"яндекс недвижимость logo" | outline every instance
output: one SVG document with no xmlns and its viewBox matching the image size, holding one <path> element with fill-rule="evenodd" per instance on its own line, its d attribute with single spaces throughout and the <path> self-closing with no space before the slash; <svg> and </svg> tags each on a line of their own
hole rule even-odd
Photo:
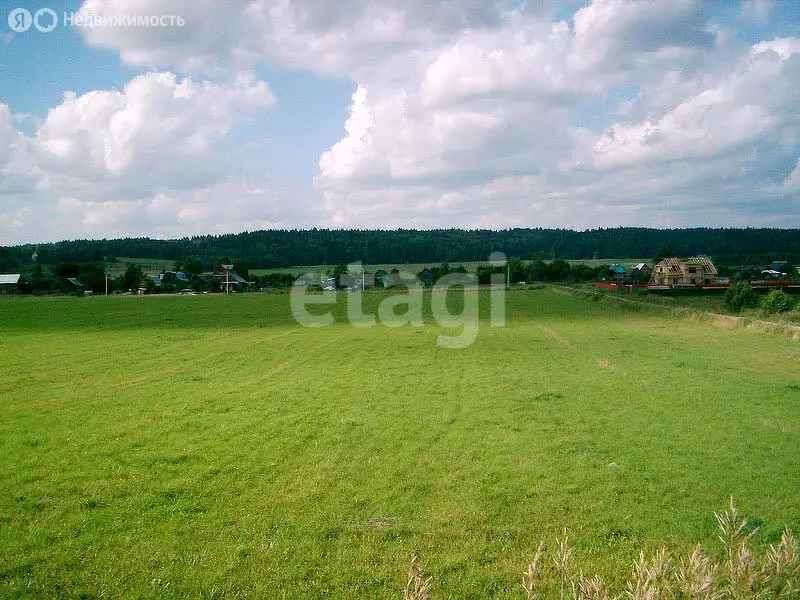
<svg viewBox="0 0 800 600">
<path fill-rule="evenodd" d="M 182 27 L 186 24 L 183 17 L 176 15 L 107 14 L 98 14 L 91 12 L 64 12 L 61 19 L 53 9 L 45 7 L 32 12 L 24 8 L 15 8 L 9 12 L 7 20 L 9 28 L 14 32 L 23 33 L 33 27 L 41 33 L 48 33 L 52 31 L 61 23 L 66 27 L 93 28 L 104 28 L 119 27 L 125 28 L 138 27 Z"/>
<path fill-rule="evenodd" d="M 49 8 L 40 8 L 32 14 L 30 11 L 24 8 L 16 8 L 9 13 L 8 20 L 9 27 L 15 32 L 20 33 L 27 31 L 32 26 L 42 33 L 47 33 L 53 31 L 57 26 L 59 21 L 57 13 L 53 10 Z"/>
</svg>

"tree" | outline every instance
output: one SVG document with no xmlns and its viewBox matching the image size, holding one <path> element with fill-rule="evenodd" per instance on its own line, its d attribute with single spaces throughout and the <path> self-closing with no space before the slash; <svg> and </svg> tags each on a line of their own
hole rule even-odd
<svg viewBox="0 0 800 600">
<path fill-rule="evenodd" d="M 507 266 L 509 278 L 509 283 L 516 283 L 527 280 L 527 271 L 526 267 L 520 259 L 516 257 L 509 257 Z"/>
<path fill-rule="evenodd" d="M 529 266 L 529 275 L 528 280 L 533 281 L 545 281 L 547 274 L 547 264 L 540 258 L 536 258 Z"/>
<path fill-rule="evenodd" d="M 731 310 L 735 312 L 739 312 L 745 308 L 755 308 L 758 304 L 758 298 L 756 293 L 750 285 L 744 282 L 733 282 L 724 295 L 724 304 Z"/>
<path fill-rule="evenodd" d="M 557 259 L 547 265 L 547 279 L 554 281 L 565 281 L 569 279 L 571 267 L 565 260 Z"/>
<path fill-rule="evenodd" d="M 791 296 L 782 290 L 772 290 L 761 300 L 761 307 L 766 312 L 770 314 L 781 313 L 791 310 L 794 304 L 794 301 Z"/>
<path fill-rule="evenodd" d="M 131 263 L 127 267 L 122 279 L 122 285 L 123 289 L 132 291 L 138 289 L 142 278 L 142 273 L 141 268 L 136 265 Z"/>
<path fill-rule="evenodd" d="M 228 256 L 223 256 L 223 257 L 216 259 L 214 271 L 219 273 L 222 265 L 232 265 L 234 271 L 247 281 L 249 278 L 249 269 L 247 263 L 242 260 L 238 259 L 231 260 Z"/>
<path fill-rule="evenodd" d="M 63 261 L 56 264 L 54 270 L 57 276 L 64 278 L 73 277 L 77 277 L 80 267 L 77 263 L 69 261 Z"/>
<path fill-rule="evenodd" d="M 201 275 L 204 269 L 204 265 L 202 261 L 194 257 L 187 257 L 181 260 L 176 261 L 174 267 L 176 271 L 181 271 L 189 275 Z"/>
<path fill-rule="evenodd" d="M 104 291 L 105 285 L 105 273 L 102 267 L 92 264 L 85 264 L 80 266 L 79 277 L 80 281 L 89 289 L 96 293 Z"/>
<path fill-rule="evenodd" d="M 661 248 L 661 249 L 658 253 L 655 258 L 655 264 L 658 264 L 662 260 L 666 258 L 676 257 L 676 254 L 671 247 L 666 246 Z"/>
</svg>

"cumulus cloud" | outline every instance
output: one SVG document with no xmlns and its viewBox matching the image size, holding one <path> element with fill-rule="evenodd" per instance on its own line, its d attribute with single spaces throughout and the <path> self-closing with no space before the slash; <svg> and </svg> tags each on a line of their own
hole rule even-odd
<svg viewBox="0 0 800 600">
<path fill-rule="evenodd" d="M 167 68 L 192 75 L 183 80 L 170 73 L 146 73 L 121 90 L 70 96 L 49 113 L 32 138 L 22 138 L 0 112 L 0 171 L 30 174 L 16 183 L 54 194 L 53 210 L 75 214 L 86 229 L 118 231 L 128 219 L 144 231 L 191 231 L 222 222 L 213 210 L 220 198 L 230 198 L 230 230 L 271 223 L 352 227 L 670 225 L 799 225 L 797 90 L 800 86 L 800 40 L 793 37 L 742 42 L 715 19 L 713 4 L 687 0 L 596 0 L 559 6 L 556 2 L 385 0 L 236 0 L 223 4 L 213 0 L 84 0 L 81 16 L 163 14 L 180 16 L 186 23 L 182 28 L 90 28 L 81 32 L 89 46 L 114 49 L 128 65 Z M 351 78 L 354 90 L 342 139 L 320 153 L 316 187 L 323 202 L 276 198 L 262 182 L 246 184 L 232 177 L 219 157 L 219 143 L 242 117 L 274 103 L 267 85 L 246 74 L 261 63 Z M 743 3 L 739 19 L 769 20 L 773 2 L 754 0 Z M 24 206 L 16 206 L 8 219 L 24 219 Z M 33 157 L 38 171 L 20 168 Z M 215 77 L 224 84 L 202 81 L 197 75 Z"/>
<path fill-rule="evenodd" d="M 419 59 L 403 78 L 390 80 L 379 72 L 362 82 L 353 100 L 344 138 L 321 156 L 318 182 L 333 224 L 388 225 L 417 224 L 475 226 L 563 225 L 585 227 L 620 224 L 675 225 L 797 222 L 798 197 L 782 183 L 796 164 L 798 128 L 795 91 L 800 81 L 795 38 L 771 40 L 742 49 L 719 43 L 705 14 L 694 1 L 633 3 L 616 0 L 597 0 L 575 13 L 572 26 L 513 12 L 497 29 L 465 31 Z M 597 109 L 620 84 L 640 89 L 635 99 L 620 101 L 615 116 L 623 119 L 598 132 L 576 124 L 576 114 Z"/>
<path fill-rule="evenodd" d="M 23 231 L 47 231 L 49 236 L 117 235 L 169 230 L 176 236 L 187 230 L 239 230 L 244 226 L 258 226 L 281 221 L 274 208 L 275 198 L 261 185 L 237 183 L 220 161 L 220 143 L 237 123 L 275 103 L 266 83 L 245 72 L 222 84 L 177 77 L 173 74 L 150 72 L 133 78 L 122 90 L 91 91 L 79 96 L 71 92 L 38 123 L 34 135 L 28 137 L 16 128 L 7 105 L 0 105 L 0 193 L 8 238 L 20 237 Z"/>
<path fill-rule="evenodd" d="M 800 49 L 799 40 L 785 39 L 755 45 L 721 82 L 684 100 L 656 121 L 615 125 L 609 128 L 595 144 L 596 163 L 600 165 L 615 165 L 649 160 L 670 161 L 689 157 L 699 159 L 728 152 L 742 146 L 751 146 L 764 142 L 773 142 L 776 146 L 784 148 L 789 159 L 793 158 L 797 135 L 794 108 L 800 63 L 791 59 Z"/>
<path fill-rule="evenodd" d="M 86 0 L 79 11 L 81 17 L 97 17 L 166 14 L 180 16 L 185 22 L 184 27 L 162 28 L 86 28 L 82 33 L 90 45 L 118 50 L 123 60 L 132 65 L 163 66 L 168 65 L 191 71 L 211 71 L 243 67 L 264 60 L 295 68 L 309 69 L 319 73 L 345 75 L 382 60 L 387 56 L 436 44 L 466 27 L 481 27 L 496 25 L 502 17 L 505 3 L 495 0 L 462 0 L 458 2 L 429 2 L 425 0 L 344 0 L 337 2 L 326 0 L 235 0 L 223 3 L 212 0 L 130 0 L 123 3 L 116 0 Z M 539 0 L 529 10 L 544 11 L 550 2 Z"/>
<path fill-rule="evenodd" d="M 172 189 L 192 188 L 211 183 L 223 175 L 216 170 L 215 144 L 225 136 L 243 113 L 268 107 L 275 101 L 266 84 L 247 73 L 226 84 L 193 81 L 190 77 L 180 80 L 172 73 L 147 73 L 134 78 L 120 91 L 93 91 L 80 96 L 68 92 L 60 105 L 50 110 L 35 134 L 34 146 L 47 176 L 45 187 L 78 189 L 85 193 L 90 188 L 98 192 L 113 190 L 117 195 L 134 196 L 168 187 Z"/>
</svg>

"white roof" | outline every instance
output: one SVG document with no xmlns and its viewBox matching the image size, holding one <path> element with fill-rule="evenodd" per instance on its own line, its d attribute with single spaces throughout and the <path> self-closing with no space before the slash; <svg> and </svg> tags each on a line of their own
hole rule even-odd
<svg viewBox="0 0 800 600">
<path fill-rule="evenodd" d="M 0 274 L 0 285 L 7 285 L 12 284 L 10 285 L 18 284 L 21 277 L 21 274 Z"/>
</svg>

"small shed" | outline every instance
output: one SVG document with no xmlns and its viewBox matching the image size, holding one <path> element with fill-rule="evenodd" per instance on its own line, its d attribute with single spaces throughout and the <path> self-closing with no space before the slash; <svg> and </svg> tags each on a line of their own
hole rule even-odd
<svg viewBox="0 0 800 600">
<path fill-rule="evenodd" d="M 0 294 L 8 294 L 15 293 L 19 291 L 22 280 L 21 274 L 0 274 Z"/>
</svg>

